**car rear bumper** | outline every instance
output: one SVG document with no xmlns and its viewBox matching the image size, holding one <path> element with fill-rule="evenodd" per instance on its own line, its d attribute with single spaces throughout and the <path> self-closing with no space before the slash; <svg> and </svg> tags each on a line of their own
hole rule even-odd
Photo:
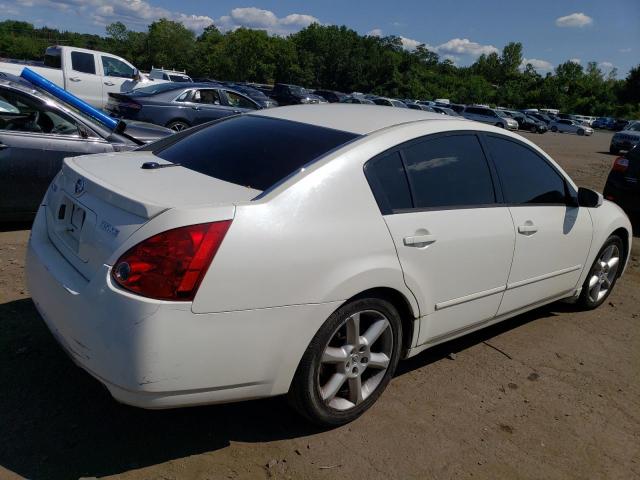
<svg viewBox="0 0 640 480">
<path fill-rule="evenodd" d="M 630 150 L 636 146 L 640 142 L 636 142 L 628 140 L 622 140 L 614 138 L 613 137 L 610 144 L 610 148 L 614 148 L 618 150 Z"/>
<path fill-rule="evenodd" d="M 609 178 L 605 186 L 603 194 L 605 198 L 614 202 L 620 206 L 626 212 L 635 214 L 640 213 L 640 183 L 635 183 L 622 179 L 613 179 Z"/>
<path fill-rule="evenodd" d="M 119 289 L 110 282 L 110 266 L 104 265 L 90 281 L 86 281 L 66 260 L 49 240 L 46 228 L 46 220 L 42 208 L 35 219 L 27 252 L 27 272 L 28 286 L 36 307 L 54 336 L 75 362 L 104 384 L 117 401 L 144 408 L 167 408 L 242 400 L 286 393 L 299 362 L 312 337 L 329 315 L 339 306 L 340 302 L 194 315 L 189 302 L 167 302 L 145 299 Z"/>
</svg>

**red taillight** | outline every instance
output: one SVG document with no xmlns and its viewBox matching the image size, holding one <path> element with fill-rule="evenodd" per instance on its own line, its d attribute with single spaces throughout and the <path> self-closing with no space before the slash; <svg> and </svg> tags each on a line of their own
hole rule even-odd
<svg viewBox="0 0 640 480">
<path fill-rule="evenodd" d="M 114 265 L 112 276 L 116 283 L 125 289 L 146 297 L 165 300 L 186 301 L 193 300 L 198 288 L 230 225 L 232 220 L 186 226 L 166 231 L 146 239 L 123 254 Z"/>
<path fill-rule="evenodd" d="M 612 171 L 624 172 L 626 171 L 629 165 L 629 160 L 623 156 L 617 158 L 614 162 L 612 166 Z"/>
<path fill-rule="evenodd" d="M 130 102 L 121 103 L 120 106 L 134 110 L 140 110 L 142 109 L 142 105 L 139 103 L 132 101 L 128 101 Z"/>
</svg>

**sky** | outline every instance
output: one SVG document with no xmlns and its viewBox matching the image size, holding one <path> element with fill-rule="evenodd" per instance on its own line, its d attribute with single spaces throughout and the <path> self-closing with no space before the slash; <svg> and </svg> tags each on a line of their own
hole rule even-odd
<svg viewBox="0 0 640 480">
<path fill-rule="evenodd" d="M 297 31 L 314 22 L 327 25 L 345 25 L 361 34 L 401 36 L 406 49 L 413 49 L 421 42 L 444 58 L 449 58 L 458 65 L 469 65 L 482 53 L 499 52 L 510 40 L 523 43 L 525 60 L 543 74 L 565 61 L 572 60 L 585 66 L 590 61 L 595 61 L 606 74 L 616 67 L 619 77 L 625 77 L 630 68 L 640 63 L 640 0 L 538 0 L 527 2 L 516 0 L 453 0 L 391 1 L 371 0 L 366 2 L 327 0 L 288 1 L 232 0 L 203 1 L 199 0 L 0 0 L 0 19 L 24 20 L 36 25 L 80 32 L 104 34 L 105 25 L 119 20 L 133 30 L 145 30 L 149 23 L 163 17 L 182 22 L 197 33 L 212 23 L 224 31 L 240 27 L 263 29 L 277 35 L 286 35 Z"/>
</svg>

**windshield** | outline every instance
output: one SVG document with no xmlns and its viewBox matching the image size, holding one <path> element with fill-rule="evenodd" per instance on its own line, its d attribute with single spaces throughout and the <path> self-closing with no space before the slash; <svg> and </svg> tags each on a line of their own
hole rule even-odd
<svg viewBox="0 0 640 480">
<path fill-rule="evenodd" d="M 509 118 L 510 116 L 507 112 L 500 110 L 496 110 L 497 115 L 503 118 Z"/>
<path fill-rule="evenodd" d="M 359 136 L 352 133 L 291 121 L 251 115 L 242 115 L 228 118 L 202 127 L 190 130 L 188 134 L 169 137 L 141 150 L 150 150 L 160 158 L 206 175 L 245 187 L 264 191 L 317 158 Z"/>
<path fill-rule="evenodd" d="M 627 130 L 634 131 L 640 131 L 640 122 L 634 122 L 628 126 Z"/>
<path fill-rule="evenodd" d="M 192 81 L 188 76 L 176 75 L 169 75 L 169 79 L 173 82 L 192 82 Z"/>
</svg>

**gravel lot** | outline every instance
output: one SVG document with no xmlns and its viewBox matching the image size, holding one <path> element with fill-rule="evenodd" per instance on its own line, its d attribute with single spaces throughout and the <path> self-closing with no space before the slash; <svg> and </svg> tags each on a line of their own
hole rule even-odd
<svg viewBox="0 0 640 480">
<path fill-rule="evenodd" d="M 640 478 L 640 239 L 633 245 L 631 266 L 605 305 L 593 312 L 578 312 L 566 303 L 548 306 L 426 352 L 401 364 L 398 374 L 376 406 L 354 424 L 323 432 L 302 422 L 281 399 L 168 411 L 145 411 L 116 404 L 101 385 L 66 358 L 35 311 L 24 282 L 24 257 L 29 225 L 9 225 L 0 230 L 0 479 L 71 479 L 96 476 L 121 479 L 388 478 L 482 478 L 577 478 Z M 572 175 L 578 184 L 602 190 L 613 157 L 607 153 L 611 134 L 598 132 L 590 138 L 559 134 L 525 135 L 543 147 Z"/>
</svg>

